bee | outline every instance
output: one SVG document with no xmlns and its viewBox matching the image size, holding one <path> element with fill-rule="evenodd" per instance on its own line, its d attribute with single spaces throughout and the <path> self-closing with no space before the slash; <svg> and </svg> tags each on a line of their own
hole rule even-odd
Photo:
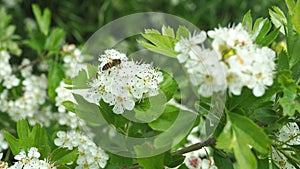
<svg viewBox="0 0 300 169">
<path fill-rule="evenodd" d="M 102 71 L 109 69 L 115 66 L 120 65 L 121 61 L 120 59 L 111 59 L 113 60 L 109 60 L 108 63 L 107 63 L 102 67 Z"/>
</svg>

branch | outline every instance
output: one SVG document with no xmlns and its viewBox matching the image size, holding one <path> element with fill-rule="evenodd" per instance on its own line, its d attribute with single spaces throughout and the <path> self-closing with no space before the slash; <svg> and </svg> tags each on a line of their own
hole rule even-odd
<svg viewBox="0 0 300 169">
<path fill-rule="evenodd" d="M 201 149 L 202 148 L 206 146 L 213 145 L 216 141 L 216 139 L 215 138 L 211 138 L 203 142 L 197 143 L 181 149 L 176 151 L 170 154 L 173 155 L 180 155 L 190 152 Z"/>
<path fill-rule="evenodd" d="M 172 156 L 177 155 L 182 155 L 186 153 L 201 149 L 202 148 L 206 146 L 212 145 L 215 144 L 216 140 L 215 138 L 211 138 L 207 140 L 206 141 L 194 144 L 171 153 Z M 131 166 L 125 167 L 122 168 L 124 169 L 136 169 L 140 167 L 138 163 L 136 163 Z"/>
</svg>

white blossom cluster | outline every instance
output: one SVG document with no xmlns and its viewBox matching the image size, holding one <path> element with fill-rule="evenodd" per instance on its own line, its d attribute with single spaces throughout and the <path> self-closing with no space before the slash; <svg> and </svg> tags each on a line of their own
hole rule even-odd
<svg viewBox="0 0 300 169">
<path fill-rule="evenodd" d="M 14 84 L 12 80 L 10 85 L 5 85 L 5 76 L 3 86 L 5 87 L 0 96 L 1 100 L 0 101 L 0 111 L 3 112 L 8 113 L 12 120 L 17 121 L 21 119 L 28 119 L 29 123 L 33 125 L 37 123 L 40 123 L 48 127 L 52 118 L 51 113 L 51 106 L 45 107 L 41 106 L 45 103 L 47 95 L 47 79 L 44 74 L 36 75 L 32 74 L 32 65 L 30 65 L 30 61 L 28 59 L 24 59 L 19 67 L 23 81 L 17 80 L 19 82 Z M 16 98 L 13 98 L 10 92 L 11 88 L 21 84 L 22 90 L 22 95 Z M 15 74 L 7 74 L 10 76 L 15 77 Z M 11 67 L 9 63 L 7 63 L 6 67 Z M 9 53 L 4 52 L 6 56 Z"/>
<path fill-rule="evenodd" d="M 38 169 L 36 168 L 43 169 L 55 169 L 57 168 L 46 159 L 42 160 L 39 159 L 40 155 L 37 148 L 35 147 L 31 147 L 27 153 L 23 150 L 13 158 L 18 161 L 16 162 L 11 166 L 9 168 L 6 164 L 6 168 L 4 167 L 3 169 Z"/>
<path fill-rule="evenodd" d="M 3 86 L 8 89 L 12 89 L 11 88 L 19 85 L 20 81 L 13 73 L 12 75 L 12 68 L 9 62 L 10 58 L 10 54 L 5 50 L 0 50 L 0 83 L 3 81 Z"/>
<path fill-rule="evenodd" d="M 218 168 L 214 165 L 214 161 L 212 157 L 206 157 L 208 153 L 209 155 L 210 153 L 210 149 L 206 147 L 201 148 L 201 149 L 184 154 L 185 158 L 184 163 L 188 169 L 216 169 Z M 197 132 L 199 132 L 199 130 L 198 126 L 194 128 L 193 129 L 187 138 L 188 143 L 184 146 L 188 146 L 201 142 L 201 141 L 197 135 Z"/>
<path fill-rule="evenodd" d="M 58 111 L 56 115 L 55 116 L 57 120 L 60 125 L 65 125 L 73 129 L 74 129 L 80 126 L 81 127 L 87 127 L 84 121 L 78 118 L 76 114 L 65 109 L 64 105 L 62 103 L 65 101 L 72 101 L 76 100 L 74 99 L 72 94 L 72 90 L 65 88 L 69 86 L 62 81 L 61 81 L 59 86 L 57 87 L 55 91 L 57 95 L 55 98 L 55 105 L 58 109 Z M 79 71 L 80 70 L 85 68 L 86 67 L 83 62 L 84 58 L 81 51 L 73 44 L 69 45 L 64 45 L 62 50 L 61 52 L 64 58 L 64 61 L 65 73 L 67 77 L 71 78 L 77 75 Z"/>
<path fill-rule="evenodd" d="M 135 102 L 146 97 L 154 96 L 159 93 L 159 89 L 158 85 L 163 79 L 162 73 L 153 68 L 150 64 L 139 64 L 133 61 L 128 61 L 126 55 L 117 51 L 113 49 L 105 51 L 103 55 L 100 56 L 99 61 L 101 62 L 99 68 L 97 76 L 90 85 L 91 87 L 86 97 L 88 101 L 93 103 L 98 104 L 101 99 L 110 105 L 113 105 L 113 112 L 117 114 L 122 114 L 126 110 L 131 110 L 135 107 Z M 113 62 L 118 59 L 121 63 L 116 64 Z"/>
<path fill-rule="evenodd" d="M 64 88 L 67 86 L 63 81 L 61 81 L 59 86 L 57 87 L 55 91 L 56 91 L 57 95 L 55 99 L 55 105 L 56 105 L 58 109 L 58 113 L 56 114 L 56 118 L 59 124 L 68 126 L 73 129 L 77 128 L 79 126 L 84 125 L 84 121 L 79 119 L 74 113 L 67 110 L 65 108 L 62 103 L 65 101 L 73 101 L 74 99 L 72 95 L 72 91 L 68 89 Z"/>
<path fill-rule="evenodd" d="M 76 47 L 74 44 L 69 44 L 71 45 L 64 45 L 61 53 L 62 53 L 64 59 L 64 63 L 65 71 L 66 76 L 71 77 L 73 77 L 77 75 L 80 69 L 85 68 L 85 65 L 83 64 L 84 58 L 81 51 L 77 48 Z"/>
<path fill-rule="evenodd" d="M 284 143 L 282 148 L 286 148 L 286 150 L 282 149 L 283 150 L 277 150 L 279 149 L 272 148 L 272 158 L 276 165 L 281 169 L 296 169 L 296 167 L 289 163 L 287 157 L 280 151 L 285 151 L 286 154 L 291 155 L 295 152 L 290 151 L 287 149 L 287 145 L 300 145 L 300 131 L 298 126 L 297 123 L 293 122 L 289 122 L 281 128 L 277 134 L 277 138 L 279 142 L 279 144 Z M 299 163 L 298 166 L 299 167 L 300 167 Z"/>
<path fill-rule="evenodd" d="M 67 148 L 70 150 L 74 149 L 74 148 L 78 147 L 78 153 L 79 155 L 76 162 L 77 164 L 76 169 L 93 169 L 104 168 L 106 165 L 109 158 L 109 156 L 99 147 L 88 137 L 85 135 L 80 133 L 73 130 L 68 132 L 60 131 L 57 133 L 57 137 L 59 137 L 54 140 L 55 145 L 60 147 Z"/>
<path fill-rule="evenodd" d="M 180 52 L 177 56 L 179 62 L 184 64 L 190 77 L 192 84 L 198 87 L 198 93 L 205 97 L 210 97 L 215 92 L 223 92 L 227 90 L 231 94 L 240 95 L 243 87 L 247 87 L 252 90 L 254 95 L 258 97 L 263 95 L 267 86 L 271 86 L 273 84 L 273 80 L 275 67 L 275 52 L 269 48 L 259 46 L 254 44 L 252 36 L 245 30 L 241 24 L 231 27 L 223 27 L 212 30 L 206 33 L 203 31 L 198 34 L 190 35 L 189 39 L 182 38 L 175 46 L 175 51 Z M 204 47 L 204 43 L 207 38 L 207 35 L 212 39 L 212 48 Z"/>
</svg>

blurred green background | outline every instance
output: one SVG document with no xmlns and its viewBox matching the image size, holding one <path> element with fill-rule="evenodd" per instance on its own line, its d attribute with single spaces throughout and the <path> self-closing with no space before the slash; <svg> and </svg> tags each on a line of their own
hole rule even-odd
<svg viewBox="0 0 300 169">
<path fill-rule="evenodd" d="M 206 30 L 211 29 L 219 25 L 224 26 L 228 25 L 228 24 L 241 21 L 244 14 L 250 9 L 254 18 L 261 17 L 267 17 L 268 13 L 268 8 L 275 5 L 285 10 L 284 0 L 199 0 L 0 0 L 0 6 L 6 8 L 8 13 L 13 15 L 13 22 L 17 27 L 17 33 L 23 37 L 26 37 L 26 30 L 24 24 L 32 23 L 33 14 L 31 8 L 31 4 L 36 3 L 42 8 L 48 7 L 52 13 L 52 26 L 58 26 L 64 29 L 67 33 L 66 42 L 80 44 L 86 41 L 94 32 L 107 23 L 122 16 L 134 13 L 141 12 L 157 11 L 172 14 L 183 18 L 193 23 L 201 29 Z"/>
</svg>

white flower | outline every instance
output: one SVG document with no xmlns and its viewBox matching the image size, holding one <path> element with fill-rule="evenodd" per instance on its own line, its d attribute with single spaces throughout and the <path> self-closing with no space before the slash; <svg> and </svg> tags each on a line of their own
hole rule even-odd
<svg viewBox="0 0 300 169">
<path fill-rule="evenodd" d="M 8 163 L 3 161 L 1 161 L 2 157 L 3 157 L 3 153 L 0 153 L 0 169 L 7 169 L 8 167 Z"/>
<path fill-rule="evenodd" d="M 5 138 L 3 132 L 4 131 L 0 131 L 0 152 L 2 152 L 4 150 L 8 149 L 8 145 L 9 146 L 7 142 L 6 143 Z"/>
<path fill-rule="evenodd" d="M 214 165 L 212 163 L 211 159 L 203 159 L 202 162 L 201 169 L 216 169 L 218 168 Z"/>
<path fill-rule="evenodd" d="M 64 62 L 69 64 L 76 63 L 74 64 L 79 63 L 83 62 L 83 56 L 81 55 L 81 51 L 78 49 L 74 49 L 74 51 L 68 55 L 64 56 Z"/>
<path fill-rule="evenodd" d="M 54 142 L 55 145 L 60 147 L 69 148 L 67 149 L 72 150 L 73 148 L 78 146 L 79 142 L 78 138 L 78 134 L 74 131 L 68 132 L 68 133 L 61 131 L 60 130 L 57 134 L 58 138 L 55 139 Z"/>
<path fill-rule="evenodd" d="M 96 169 L 105 167 L 109 158 L 109 156 L 99 147 L 88 137 L 86 135 L 78 133 L 79 132 L 71 131 L 67 132 L 59 131 L 57 134 L 58 138 L 56 138 L 54 142 L 56 146 L 62 147 L 69 148 L 73 149 L 74 147 L 78 147 L 78 157 L 76 162 L 78 166 L 76 166 L 76 169 L 86 168 L 87 169 L 91 169 L 95 168 Z"/>
<path fill-rule="evenodd" d="M 64 106 L 61 104 L 65 101 L 73 101 L 74 99 L 72 93 L 72 91 L 68 89 L 66 89 L 67 85 L 62 81 L 61 81 L 59 86 L 55 89 L 55 91 L 57 94 L 57 96 L 55 98 L 55 104 L 58 108 L 58 111 L 61 112 L 65 112 L 66 110 Z"/>
<path fill-rule="evenodd" d="M 163 76 L 161 72 L 159 72 L 150 65 L 148 64 L 138 64 L 132 61 L 127 61 L 126 55 L 119 52 L 113 49 L 109 50 L 106 50 L 104 55 L 100 55 L 99 61 L 101 61 L 99 68 L 98 75 L 89 85 L 91 87 L 86 95 L 86 99 L 90 102 L 99 105 L 99 101 L 102 100 L 112 106 L 113 106 L 113 112 L 117 114 L 122 114 L 126 110 L 133 110 L 136 101 L 141 99 L 159 94 L 159 83 L 163 81 Z M 108 64 L 111 60 L 120 59 L 122 62 L 116 65 L 111 65 L 107 70 L 102 70 L 103 66 Z"/>
<path fill-rule="evenodd" d="M 212 31 L 208 31 L 208 36 L 213 39 L 212 45 L 213 49 L 221 55 L 221 56 L 227 51 L 238 46 L 250 45 L 253 43 L 251 38 L 249 34 L 243 27 L 241 23 L 238 24 L 238 25 L 228 28 L 224 27 L 218 28 Z"/>
<path fill-rule="evenodd" d="M 199 44 L 203 43 L 206 39 L 206 33 L 203 31 L 201 31 L 201 32 L 197 34 L 195 32 L 194 35 L 188 35 L 190 36 L 189 39 L 183 38 L 181 38 L 181 40 L 175 44 L 175 50 L 176 52 L 180 52 L 181 53 L 177 55 L 177 58 L 180 63 L 184 63 L 188 58 L 191 52 L 193 52 L 193 48 L 197 47 L 197 44 Z"/>
<path fill-rule="evenodd" d="M 296 169 L 296 167 L 295 167 L 290 163 L 288 161 L 287 157 L 282 153 L 278 150 L 276 150 L 273 146 L 272 148 L 272 159 L 276 165 L 280 169 Z M 291 152 L 287 151 L 286 152 L 287 154 L 291 154 Z M 300 167 L 299 164 L 298 167 Z"/>
<path fill-rule="evenodd" d="M 279 141 L 284 142 L 285 142 L 290 145 L 300 145 L 300 133 L 298 125 L 294 122 L 289 122 L 291 123 L 288 123 L 281 128 L 277 135 Z"/>
<path fill-rule="evenodd" d="M 191 155 L 186 157 L 184 162 L 188 169 L 201 169 L 201 164 L 202 160 L 197 156 Z"/>
<path fill-rule="evenodd" d="M 27 156 L 26 153 L 23 149 L 19 154 L 18 154 L 14 157 L 17 161 L 18 160 L 15 164 L 8 168 L 11 169 L 38 169 L 36 168 L 43 169 L 56 169 L 56 168 L 53 164 L 49 163 L 46 159 L 44 160 L 39 160 L 40 154 L 38 151 L 38 149 L 34 147 L 31 147 L 29 150 Z"/>
<path fill-rule="evenodd" d="M 120 62 L 126 61 L 128 60 L 127 56 L 125 54 L 121 53 L 118 51 L 114 49 L 108 49 L 110 50 L 105 50 L 103 55 L 100 55 L 100 56 L 98 60 L 102 63 L 98 66 L 101 68 L 109 62 L 110 62 L 115 59 L 119 59 L 122 61 Z"/>
<path fill-rule="evenodd" d="M 4 80 L 3 87 L 4 85 L 7 89 L 11 89 L 11 88 L 19 85 L 20 81 L 15 75 L 10 75 L 12 76 L 7 76 Z"/>
<path fill-rule="evenodd" d="M 5 78 L 10 76 L 12 72 L 11 64 L 10 66 L 9 62 L 10 56 L 8 52 L 5 50 L 0 50 L 0 68 L 1 66 L 0 73 L 0 82 Z"/>
<path fill-rule="evenodd" d="M 30 65 L 30 60 L 26 58 L 25 57 L 22 61 L 21 66 L 20 64 L 19 69 L 21 69 L 21 75 L 25 78 L 31 75 L 32 73 L 32 65 Z"/>
<path fill-rule="evenodd" d="M 71 44 L 72 45 L 67 45 L 63 46 L 62 52 L 61 52 L 64 58 L 64 62 L 65 72 L 66 76 L 71 77 L 71 78 L 76 76 L 80 70 L 85 69 L 86 69 L 86 65 L 84 63 L 83 65 L 84 57 L 81 52 L 78 48 L 77 49 L 75 45 Z"/>
<path fill-rule="evenodd" d="M 253 39 L 250 35 L 247 30 L 243 28 L 242 24 L 230 27 L 220 27 L 207 33 L 210 38 L 212 38 L 212 49 L 206 48 L 202 45 L 198 46 L 196 42 L 189 45 L 188 40 L 184 39 L 177 43 L 174 50 L 180 52 L 178 58 L 180 63 L 184 63 L 184 67 L 187 69 L 187 73 L 189 74 L 191 83 L 198 88 L 198 93 L 205 97 L 209 97 L 216 92 L 223 92 L 228 90 L 229 94 L 240 95 L 244 86 L 252 89 L 253 94 L 258 97 L 263 95 L 267 87 L 272 85 L 274 76 L 275 66 L 275 59 L 276 53 L 272 50 L 266 47 L 261 48 L 253 43 Z M 202 41 L 197 41 L 202 43 Z"/>
</svg>

